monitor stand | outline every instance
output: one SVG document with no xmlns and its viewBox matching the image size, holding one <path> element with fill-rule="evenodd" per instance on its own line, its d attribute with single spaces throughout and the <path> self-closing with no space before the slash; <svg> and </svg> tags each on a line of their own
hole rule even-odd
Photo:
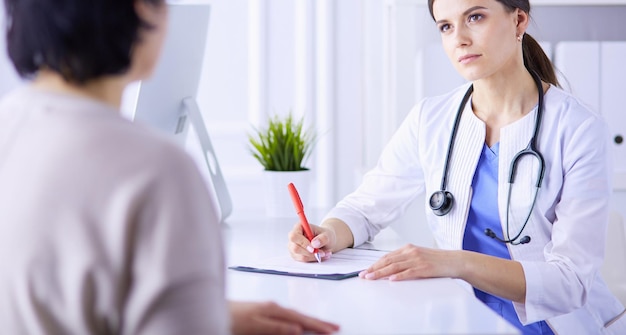
<svg viewBox="0 0 626 335">
<path fill-rule="evenodd" d="M 185 133 L 188 117 L 197 136 L 209 174 L 214 191 L 217 197 L 217 201 L 220 211 L 220 221 L 226 219 L 232 212 L 232 201 L 222 173 L 205 124 L 198 105 L 194 98 L 188 97 L 183 99 L 182 104 L 182 108 L 177 127 L 176 134 Z"/>
</svg>

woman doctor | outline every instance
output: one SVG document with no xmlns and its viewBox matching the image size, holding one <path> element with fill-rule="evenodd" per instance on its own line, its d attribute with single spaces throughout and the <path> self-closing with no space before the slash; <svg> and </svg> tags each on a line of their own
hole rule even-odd
<svg viewBox="0 0 626 335">
<path fill-rule="evenodd" d="M 314 261 L 313 248 L 319 248 L 323 259 L 342 249 L 362 244 L 399 217 L 418 194 L 425 193 L 427 218 L 438 248 L 434 249 L 408 245 L 388 254 L 360 274 L 361 278 L 399 280 L 438 277 L 460 278 L 472 285 L 476 296 L 491 308 L 527 334 L 626 334 L 625 307 L 610 293 L 599 273 L 603 258 L 611 188 L 607 128 L 600 116 L 584 106 L 574 97 L 560 89 L 551 63 L 535 40 L 525 32 L 529 24 L 530 3 L 526 0 L 429 0 L 429 9 L 439 31 L 445 51 L 458 72 L 471 83 L 444 95 L 423 100 L 416 105 L 385 148 L 376 167 L 366 175 L 360 187 L 337 204 L 319 226 L 313 226 L 316 237 L 309 243 L 298 224 L 289 234 L 289 249 L 294 259 L 307 262 Z"/>
</svg>

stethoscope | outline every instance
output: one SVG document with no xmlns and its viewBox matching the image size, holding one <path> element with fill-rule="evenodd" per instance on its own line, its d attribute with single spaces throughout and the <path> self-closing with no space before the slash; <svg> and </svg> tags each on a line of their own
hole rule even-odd
<svg viewBox="0 0 626 335">
<path fill-rule="evenodd" d="M 511 243 L 512 245 L 525 244 L 530 242 L 531 238 L 527 235 L 520 237 L 530 218 L 536 202 L 539 189 L 541 186 L 545 170 L 545 161 L 541 154 L 536 147 L 536 140 L 542 119 L 544 94 L 542 84 L 540 79 L 536 74 L 531 71 L 531 74 L 537 86 L 538 92 L 538 100 L 537 115 L 533 134 L 526 148 L 517 153 L 512 159 L 510 167 L 508 183 L 508 191 L 506 211 L 506 227 L 507 239 L 501 239 L 489 228 L 485 230 L 485 235 L 504 243 Z M 509 233 L 509 215 L 512 185 L 515 179 L 517 165 L 521 158 L 526 155 L 534 156 L 539 161 L 539 171 L 533 201 L 528 214 L 518 234 L 511 239 Z M 467 91 L 458 109 L 451 134 L 442 178 L 440 190 L 432 194 L 429 200 L 429 204 L 435 215 L 440 216 L 444 216 L 450 212 L 454 203 L 454 198 L 452 194 L 446 190 L 448 170 L 456 135 L 460 121 L 462 113 L 473 91 L 473 85 L 471 85 Z"/>
</svg>

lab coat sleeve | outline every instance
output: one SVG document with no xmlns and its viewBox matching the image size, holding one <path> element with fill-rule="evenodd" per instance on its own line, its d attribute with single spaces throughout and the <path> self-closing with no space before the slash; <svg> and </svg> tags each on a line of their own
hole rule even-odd
<svg viewBox="0 0 626 335">
<path fill-rule="evenodd" d="M 551 240 L 546 245 L 543 250 L 545 261 L 521 261 L 526 279 L 526 304 L 515 303 L 521 323 L 527 324 L 571 312 L 585 305 L 593 283 L 603 261 L 611 191 L 611 176 L 612 170 L 606 124 L 598 117 L 589 117 L 565 138 L 556 139 L 554 144 L 563 148 L 561 167 L 549 170 L 554 174 L 561 173 L 562 177 L 547 175 L 544 182 L 562 180 L 560 198 L 555 200 Z"/>
<path fill-rule="evenodd" d="M 337 218 L 345 222 L 353 232 L 355 247 L 367 241 L 371 241 L 379 231 L 387 226 L 403 214 L 410 203 L 424 190 L 423 173 L 418 151 L 418 144 L 420 121 L 423 105 L 423 101 L 414 107 L 385 147 L 375 167 L 365 174 L 363 181 L 357 189 L 342 200 L 324 218 Z"/>
</svg>

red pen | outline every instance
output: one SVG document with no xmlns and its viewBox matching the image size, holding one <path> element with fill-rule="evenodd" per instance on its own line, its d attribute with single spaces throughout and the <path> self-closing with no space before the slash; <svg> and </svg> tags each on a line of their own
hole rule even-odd
<svg viewBox="0 0 626 335">
<path fill-rule="evenodd" d="M 308 221 L 304 212 L 304 207 L 300 197 L 293 183 L 289 183 L 288 186 L 289 192 L 293 202 L 295 208 L 298 215 L 300 219 L 300 223 L 303 229 L 308 240 L 311 241 L 315 237 L 311 229 Z M 321 258 L 319 255 L 318 249 L 314 249 L 314 255 L 319 264 L 321 262 Z"/>
</svg>

